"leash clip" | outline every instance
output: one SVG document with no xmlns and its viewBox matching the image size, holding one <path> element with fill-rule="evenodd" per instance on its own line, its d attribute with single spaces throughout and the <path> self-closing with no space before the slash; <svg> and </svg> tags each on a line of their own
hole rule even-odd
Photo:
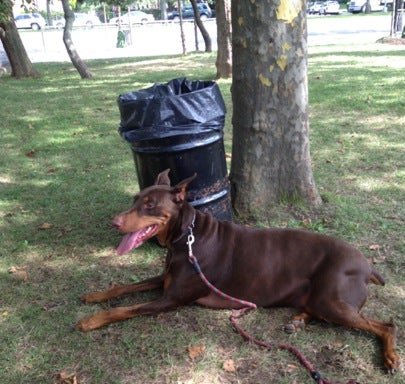
<svg viewBox="0 0 405 384">
<path fill-rule="evenodd" d="M 193 235 L 193 230 L 195 222 L 195 213 L 192 221 L 188 229 L 189 229 L 189 234 L 187 238 L 187 242 L 186 243 L 188 247 L 189 258 L 191 262 L 191 260 L 193 256 L 192 245 L 194 244 L 195 240 L 194 233 Z"/>
<path fill-rule="evenodd" d="M 193 233 L 190 227 L 190 234 L 188 235 L 187 242 L 188 247 L 189 257 L 193 256 L 192 245 L 195 241 L 195 238 Z"/>
</svg>

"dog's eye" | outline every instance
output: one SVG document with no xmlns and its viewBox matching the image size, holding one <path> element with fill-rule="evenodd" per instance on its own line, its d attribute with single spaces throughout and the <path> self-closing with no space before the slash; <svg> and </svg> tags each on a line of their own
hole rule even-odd
<svg viewBox="0 0 405 384">
<path fill-rule="evenodd" d="M 153 209 L 155 206 L 154 202 L 150 201 L 145 201 L 143 205 L 144 209 L 149 210 Z"/>
</svg>

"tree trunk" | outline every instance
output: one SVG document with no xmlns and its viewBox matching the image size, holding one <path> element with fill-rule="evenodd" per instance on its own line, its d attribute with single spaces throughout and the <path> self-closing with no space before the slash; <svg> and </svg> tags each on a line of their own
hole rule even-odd
<svg viewBox="0 0 405 384">
<path fill-rule="evenodd" d="M 402 22 L 403 14 L 402 12 L 403 0 L 394 0 L 393 3 L 393 9 L 392 13 L 393 19 L 393 34 L 396 35 L 396 33 L 401 31 L 402 29 Z"/>
<path fill-rule="evenodd" d="M 12 10 L 10 7 L 10 14 L 0 20 L 0 37 L 11 67 L 11 76 L 18 78 L 39 76 L 39 73 L 34 68 L 28 56 L 12 17 Z"/>
<path fill-rule="evenodd" d="M 161 18 L 163 20 L 167 20 L 167 1 L 165 0 L 160 0 L 160 4 Z"/>
<path fill-rule="evenodd" d="M 303 201 L 311 205 L 318 205 L 321 200 L 314 183 L 311 166 L 309 143 L 307 70 L 307 52 L 306 1 L 281 0 L 268 2 L 232 1 L 233 58 L 233 82 L 232 87 L 233 113 L 233 141 L 231 171 L 232 197 L 235 210 L 242 214 L 260 214 L 272 205 L 281 201 L 292 202 Z"/>
<path fill-rule="evenodd" d="M 62 0 L 62 4 L 64 12 L 64 16 L 66 21 L 65 24 L 63 36 L 63 40 L 69 56 L 74 66 L 80 74 L 81 78 L 85 78 L 89 79 L 93 77 L 92 73 L 88 69 L 84 61 L 80 57 L 76 50 L 73 42 L 71 37 L 71 33 L 73 25 L 74 19 L 74 14 L 69 4 L 69 0 Z"/>
<path fill-rule="evenodd" d="M 46 0 L 46 6 L 47 16 L 47 20 L 48 26 L 53 26 L 53 21 L 51 12 L 50 5 L 51 0 Z"/>
<path fill-rule="evenodd" d="M 232 74 L 232 39 L 231 16 L 231 0 L 217 0 L 216 4 L 217 34 L 217 44 L 218 46 L 216 63 L 217 75 L 216 74 L 217 79 L 222 78 L 229 78 Z"/>
<path fill-rule="evenodd" d="M 197 1 L 195 0 L 190 0 L 191 4 L 192 5 L 195 17 L 195 21 L 201 33 L 204 40 L 205 46 L 205 52 L 212 52 L 212 43 L 209 34 L 200 18 L 200 13 L 197 6 Z"/>
<path fill-rule="evenodd" d="M 367 0 L 365 5 L 364 8 L 364 13 L 368 13 L 367 14 L 371 13 L 371 7 L 370 0 Z"/>
<path fill-rule="evenodd" d="M 183 55 L 186 55 L 187 52 L 186 47 L 185 36 L 183 26 L 182 9 L 182 5 L 180 0 L 177 0 L 177 5 L 179 14 L 180 22 L 179 21 L 180 29 L 181 39 L 182 45 Z"/>
</svg>

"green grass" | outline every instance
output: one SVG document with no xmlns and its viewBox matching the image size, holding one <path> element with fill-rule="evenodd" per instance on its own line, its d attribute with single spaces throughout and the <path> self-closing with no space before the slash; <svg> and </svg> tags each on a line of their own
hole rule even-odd
<svg viewBox="0 0 405 384">
<path fill-rule="evenodd" d="M 291 355 L 277 350 L 265 352 L 245 344 L 232 330 L 227 320 L 229 312 L 190 307 L 148 318 L 138 318 L 86 334 L 75 331 L 71 327 L 77 320 L 102 308 L 150 300 L 157 294 L 147 293 L 101 305 L 82 305 L 78 299 L 83 293 L 105 288 L 111 283 L 128 283 L 158 274 L 163 266 L 164 250 L 152 245 L 147 245 L 127 256 L 119 258 L 113 254 L 120 236 L 109 227 L 110 216 L 128 207 L 131 196 L 138 188 L 130 149 L 117 133 L 119 116 L 116 98 L 120 94 L 181 76 L 197 79 L 210 79 L 215 76 L 214 55 L 191 54 L 186 56 L 93 61 L 89 63 L 96 80 L 82 81 L 69 63 L 36 65 L 43 77 L 18 81 L 5 77 L 0 79 L 1 150 L 0 169 L 0 383 L 55 383 L 61 371 L 77 376 L 79 383 L 313 383 Z M 311 50 L 309 60 L 311 147 L 315 179 L 326 204 L 316 210 L 286 206 L 275 207 L 261 225 L 302 227 L 342 237 L 359 247 L 389 281 L 386 287 L 372 287 L 365 313 L 384 320 L 393 318 L 398 326 L 398 351 L 404 357 L 405 325 L 404 248 L 403 237 L 405 197 L 404 169 L 405 93 L 405 51 L 397 47 L 372 45 L 364 47 L 321 47 Z M 403 383 L 403 373 L 390 378 L 382 371 L 380 345 L 371 335 L 317 322 L 295 335 L 286 335 L 280 329 L 294 311 L 287 309 L 260 310 L 245 317 L 243 322 L 254 334 L 265 339 L 293 343 L 329 378 L 342 381 L 352 377 L 365 384 Z M 230 81 L 219 81 L 228 109 L 225 145 L 229 154 L 231 146 L 231 118 Z M 200 344 L 205 346 L 205 352 L 193 362 L 189 357 L 187 347 Z M 222 369 L 227 359 L 233 359 L 237 368 L 234 374 Z M 13 266 L 18 273 L 8 273 Z"/>
</svg>

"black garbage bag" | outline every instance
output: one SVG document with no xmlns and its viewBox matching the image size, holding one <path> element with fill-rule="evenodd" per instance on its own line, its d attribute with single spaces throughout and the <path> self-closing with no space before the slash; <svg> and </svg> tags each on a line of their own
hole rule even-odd
<svg viewBox="0 0 405 384">
<path fill-rule="evenodd" d="M 226 108 L 218 85 L 213 81 L 191 81 L 179 77 L 165 84 L 156 84 L 149 88 L 120 95 L 118 101 L 121 118 L 119 129 L 121 136 L 130 143 L 136 167 L 139 185 L 141 189 L 152 185 L 157 175 L 167 168 L 171 169 L 170 176 L 172 183 L 175 184 L 197 172 L 197 177 L 189 186 L 187 199 L 196 209 L 213 214 L 217 218 L 223 220 L 232 220 L 229 181 L 227 177 L 227 171 L 223 138 Z"/>
<path fill-rule="evenodd" d="M 148 88 L 118 96 L 118 103 L 121 116 L 120 131 L 124 139 L 130 142 L 141 140 L 199 133 L 212 130 L 222 131 L 224 126 L 226 108 L 217 83 L 213 81 L 190 81 L 184 78 L 177 78 L 165 84 L 156 84 Z"/>
</svg>

